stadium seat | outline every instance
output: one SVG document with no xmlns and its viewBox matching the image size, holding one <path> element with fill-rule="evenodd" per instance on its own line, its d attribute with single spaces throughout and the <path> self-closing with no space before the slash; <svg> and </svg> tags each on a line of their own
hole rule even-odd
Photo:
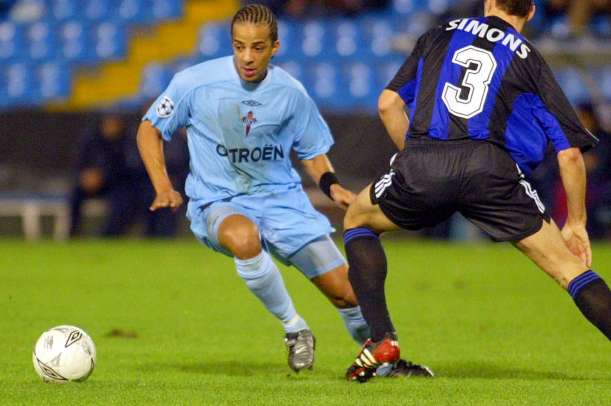
<svg viewBox="0 0 611 406">
<path fill-rule="evenodd" d="M 581 74 L 575 68 L 565 68 L 565 69 L 554 71 L 555 75 L 563 90 L 568 98 L 574 105 L 590 98 L 590 94 Z"/>
<path fill-rule="evenodd" d="M 600 89 L 602 93 L 607 101 L 611 100 L 611 67 L 607 66 L 599 71 L 596 75 L 596 82 L 600 84 Z"/>
<path fill-rule="evenodd" d="M 392 24 L 389 22 L 393 21 L 387 17 L 376 17 L 374 18 L 361 18 L 359 22 L 359 30 L 361 31 L 363 39 L 362 48 L 362 52 L 375 57 L 384 57 L 393 53 L 393 49 L 392 46 L 394 37 L 396 33 Z"/>
<path fill-rule="evenodd" d="M 301 53 L 304 57 L 311 58 L 322 56 L 325 48 L 325 44 L 327 44 L 327 28 L 325 24 L 316 20 L 311 20 L 301 25 L 301 42 L 300 47 Z"/>
<path fill-rule="evenodd" d="M 280 59 L 273 62 L 277 65 L 283 69 L 287 71 L 287 72 L 298 80 L 304 81 L 304 72 L 303 65 L 295 60 L 289 59 Z"/>
<path fill-rule="evenodd" d="M 91 56 L 91 36 L 88 35 L 89 27 L 80 21 L 76 20 L 69 20 L 62 24 L 59 30 L 59 34 L 61 43 L 61 57 L 70 62 L 87 62 Z"/>
<path fill-rule="evenodd" d="M 231 51 L 230 33 L 226 23 L 220 23 L 206 24 L 201 29 L 198 44 L 198 54 L 207 59 L 228 55 Z"/>
<path fill-rule="evenodd" d="M 153 18 L 157 21 L 170 20 L 175 19 L 181 16 L 183 11 L 183 2 L 175 0 L 153 0 L 151 9 Z"/>
<path fill-rule="evenodd" d="M 348 96 L 349 102 L 336 106 L 340 108 L 347 108 L 361 110 L 370 110 L 375 109 L 379 92 L 382 86 L 375 72 L 375 65 L 360 61 L 354 61 L 343 66 L 342 77 L 345 83 L 342 87 L 342 92 Z"/>
<path fill-rule="evenodd" d="M 57 31 L 55 27 L 52 23 L 44 21 L 39 21 L 29 25 L 26 30 L 26 33 L 28 48 L 27 56 L 29 60 L 36 61 L 42 61 L 52 59 L 57 55 L 58 47 Z"/>
<path fill-rule="evenodd" d="M 48 18 L 51 18 L 57 21 L 62 21 L 79 18 L 79 2 L 76 0 L 52 0 L 50 7 L 50 13 L 48 14 Z"/>
<path fill-rule="evenodd" d="M 6 61 L 18 59 L 23 55 L 25 46 L 24 32 L 21 26 L 8 21 L 0 22 L 0 61 Z"/>
<path fill-rule="evenodd" d="M 332 47 L 325 47 L 332 51 L 331 57 L 347 58 L 354 57 L 358 55 L 363 55 L 367 48 L 361 31 L 356 23 L 348 19 L 343 19 L 329 24 L 330 38 L 330 43 L 335 45 Z"/>
<path fill-rule="evenodd" d="M 331 105 L 332 101 L 339 95 L 338 82 L 339 74 L 335 65 L 330 63 L 321 63 L 315 62 L 307 65 L 305 68 L 303 79 L 304 84 L 309 93 L 316 102 L 323 106 Z"/>
<path fill-rule="evenodd" d="M 150 8 L 145 7 L 143 0 L 118 0 L 118 3 L 113 12 L 113 19 L 127 23 L 140 24 L 148 22 L 152 19 Z"/>
<path fill-rule="evenodd" d="M 140 89 L 140 95 L 145 99 L 150 99 L 155 98 L 165 90 L 175 72 L 169 68 L 162 64 L 153 64 L 146 67 L 143 73 Z"/>
<path fill-rule="evenodd" d="M 39 104 L 43 102 L 65 98 L 70 94 L 70 69 L 66 64 L 59 62 L 48 62 L 43 64 L 42 64 L 36 68 L 36 91 L 32 94 L 36 100 L 36 104 Z"/>
<path fill-rule="evenodd" d="M 126 29 L 122 25 L 110 22 L 103 22 L 98 25 L 93 27 L 93 32 L 95 52 L 96 57 L 103 60 L 107 60 L 118 59 L 125 56 L 127 43 Z"/>
<path fill-rule="evenodd" d="M 32 94 L 35 87 L 33 70 L 31 65 L 23 62 L 19 62 L 6 65 L 3 73 L 5 77 L 6 87 L 6 91 L 5 92 L 7 104 L 13 106 L 23 106 L 31 104 L 33 101 Z"/>
<path fill-rule="evenodd" d="M 99 21 L 104 20 L 109 18 L 114 7 L 112 0 L 82 0 L 81 9 L 81 16 L 88 20 L 95 21 Z"/>
<path fill-rule="evenodd" d="M 284 20 L 280 19 L 278 23 L 278 33 L 281 46 L 277 54 L 277 58 L 291 57 L 293 58 L 301 56 L 301 33 L 299 29 L 299 23 L 291 20 Z"/>
</svg>

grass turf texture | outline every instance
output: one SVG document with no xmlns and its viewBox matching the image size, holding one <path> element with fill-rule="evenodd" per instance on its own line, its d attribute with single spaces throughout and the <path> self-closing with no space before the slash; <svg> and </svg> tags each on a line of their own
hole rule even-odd
<svg viewBox="0 0 611 406">
<path fill-rule="evenodd" d="M 343 373 L 359 349 L 348 336 L 336 311 L 296 270 L 283 268 L 285 279 L 299 312 L 306 318 L 318 339 L 315 371 L 297 375 L 289 372 L 280 325 L 265 311 L 236 275 L 231 260 L 208 250 L 194 242 L 143 242 L 135 241 L 26 244 L 12 241 L 0 241 L 0 404 L 220 404 L 331 405 L 374 404 L 608 404 L 611 399 L 611 355 L 609 342 L 579 314 L 570 297 L 509 245 L 449 245 L 414 242 L 386 241 L 390 270 L 387 286 L 390 306 L 401 340 L 403 356 L 428 365 L 438 374 L 434 380 L 376 379 L 364 385 L 343 381 Z M 92 377 L 83 384 L 54 385 L 41 383 L 31 365 L 31 350 L 41 331 L 58 324 L 74 324 L 83 327 L 96 341 L 99 362 Z M 611 282 L 611 245 L 599 245 L 594 248 L 595 269 Z M 137 338 L 112 336 L 112 329 L 137 333 Z"/>
</svg>

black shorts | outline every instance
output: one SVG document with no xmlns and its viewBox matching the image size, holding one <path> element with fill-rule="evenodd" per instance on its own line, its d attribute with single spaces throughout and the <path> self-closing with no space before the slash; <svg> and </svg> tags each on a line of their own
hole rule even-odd
<svg viewBox="0 0 611 406">
<path fill-rule="evenodd" d="M 428 139 L 408 141 L 405 149 L 396 155 L 391 162 L 391 171 L 377 178 L 370 189 L 371 203 L 378 204 L 385 215 L 395 224 L 405 229 L 414 230 L 434 226 L 447 219 L 457 211 L 496 241 L 519 241 L 535 233 L 541 228 L 543 219 L 549 223 L 550 219 L 536 192 L 526 180 L 514 161 L 505 150 L 489 142 L 470 140 L 442 141 Z"/>
</svg>

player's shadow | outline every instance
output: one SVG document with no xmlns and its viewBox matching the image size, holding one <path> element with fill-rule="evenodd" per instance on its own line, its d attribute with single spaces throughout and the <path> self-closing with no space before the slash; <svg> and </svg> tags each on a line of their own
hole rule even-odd
<svg viewBox="0 0 611 406">
<path fill-rule="evenodd" d="M 506 367 L 498 364 L 482 362 L 465 362 L 461 363 L 454 363 L 446 365 L 436 365 L 435 370 L 439 372 L 439 376 L 457 379 L 472 379 L 476 378 L 483 379 L 512 379 L 535 380 L 603 380 L 603 378 L 596 378 L 585 376 L 581 376 L 555 371 L 544 371 L 531 369 Z"/>
<path fill-rule="evenodd" d="M 170 363 L 164 364 L 146 365 L 146 369 L 153 367 L 157 369 L 168 369 L 185 373 L 205 375 L 248 376 L 277 373 L 279 371 L 288 370 L 286 364 L 282 363 L 259 363 L 231 361 L 217 361 L 208 363 L 203 362 L 181 363 Z"/>
</svg>

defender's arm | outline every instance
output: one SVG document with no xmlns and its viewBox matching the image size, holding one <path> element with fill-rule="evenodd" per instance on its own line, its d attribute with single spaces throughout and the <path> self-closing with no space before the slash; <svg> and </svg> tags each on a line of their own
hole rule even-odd
<svg viewBox="0 0 611 406">
<path fill-rule="evenodd" d="M 301 160 L 304 168 L 313 181 L 337 204 L 345 210 L 355 198 L 355 194 L 352 192 L 342 187 L 335 176 L 333 167 L 326 154 L 321 154 L 311 159 Z"/>
<path fill-rule="evenodd" d="M 581 258 L 585 265 L 591 266 L 592 256 L 591 248 L 588 235 L 586 228 L 587 215 L 586 206 L 586 171 L 582 153 L 578 148 L 568 148 L 558 153 L 557 157 L 559 165 L 561 178 L 566 194 L 568 214 L 566 223 L 562 230 L 562 234 L 568 246 L 573 253 Z"/>
<path fill-rule="evenodd" d="M 378 110 L 379 116 L 393 142 L 400 151 L 405 147 L 405 133 L 406 135 L 409 127 L 409 120 L 405 110 L 405 104 L 403 100 L 397 92 L 387 89 L 382 91 L 378 100 Z"/>
<path fill-rule="evenodd" d="M 174 189 L 167 172 L 164 156 L 163 147 L 163 141 L 160 132 L 148 120 L 144 120 L 139 127 L 137 137 L 138 149 L 154 188 L 156 192 L 156 197 L 149 209 L 152 211 L 165 207 L 176 208 L 182 205 L 183 201 L 182 196 Z"/>
</svg>

